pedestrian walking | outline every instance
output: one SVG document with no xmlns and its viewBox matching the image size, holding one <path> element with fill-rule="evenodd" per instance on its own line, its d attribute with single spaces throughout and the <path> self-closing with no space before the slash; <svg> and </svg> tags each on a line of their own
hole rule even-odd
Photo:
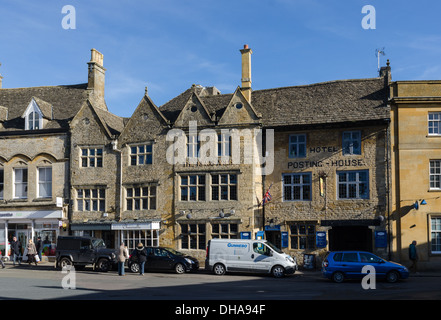
<svg viewBox="0 0 441 320">
<path fill-rule="evenodd" d="M 36 244 L 36 250 L 39 258 L 39 262 L 43 261 L 42 260 L 43 243 L 40 236 L 39 238 L 38 236 Z"/>
<path fill-rule="evenodd" d="M 129 255 L 127 247 L 125 247 L 123 240 L 119 248 L 118 259 L 118 273 L 120 276 L 124 276 L 125 274 L 125 262 L 129 257 Z"/>
<path fill-rule="evenodd" d="M 409 269 L 410 269 L 410 271 L 415 273 L 417 272 L 417 268 L 418 254 L 416 246 L 417 242 L 415 240 L 410 244 L 409 249 L 409 258 L 412 262 L 412 264 Z"/>
<path fill-rule="evenodd" d="M 145 264 L 147 260 L 147 252 L 145 248 L 142 243 L 139 243 L 136 248 L 135 253 L 138 259 L 139 267 L 139 271 L 140 275 L 144 276 L 144 272 Z"/>
<path fill-rule="evenodd" d="M 13 262 L 13 266 L 15 266 L 16 262 L 17 260 L 18 262 L 18 264 L 21 265 L 21 261 L 20 257 L 21 251 L 21 245 L 20 241 L 17 241 L 17 239 L 14 235 L 12 242 L 11 243 L 11 253 Z"/>
<path fill-rule="evenodd" d="M 35 245 L 32 240 L 31 238 L 28 242 L 27 249 L 28 262 L 29 266 L 33 261 L 37 266 L 37 262 L 35 258 L 35 255 L 37 255 L 37 251 Z"/>
</svg>

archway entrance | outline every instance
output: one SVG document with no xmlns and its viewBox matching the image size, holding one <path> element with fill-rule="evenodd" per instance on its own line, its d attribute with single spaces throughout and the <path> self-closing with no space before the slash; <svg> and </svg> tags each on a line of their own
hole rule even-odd
<svg viewBox="0 0 441 320">
<path fill-rule="evenodd" d="M 346 250 L 360 250 L 372 252 L 372 231 L 369 227 L 365 226 L 334 226 L 329 231 L 329 251 Z"/>
</svg>

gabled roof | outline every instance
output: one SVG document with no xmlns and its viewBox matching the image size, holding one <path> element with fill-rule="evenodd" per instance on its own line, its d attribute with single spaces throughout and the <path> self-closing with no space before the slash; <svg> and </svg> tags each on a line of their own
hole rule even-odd
<svg viewBox="0 0 441 320">
<path fill-rule="evenodd" d="M 268 127 L 306 125 L 338 123 L 389 119 L 388 88 L 384 77 L 375 78 L 339 80 L 307 85 L 258 90 L 252 92 L 251 105 L 256 114 L 260 116 L 263 126 Z M 220 95 L 204 96 L 199 96 L 209 112 L 215 114 L 218 121 L 222 117 L 234 94 L 218 94 Z M 192 93 L 192 89 L 189 89 L 160 107 L 161 112 L 174 124 Z"/>
<path fill-rule="evenodd" d="M 81 107 L 83 102 L 87 100 L 88 95 L 87 84 L 81 84 L 77 85 L 55 86 L 4 89 L 0 89 L 0 105 L 8 109 L 8 119 L 4 124 L 4 130 L 24 130 L 24 121 L 21 117 L 32 100 L 34 98 L 45 117 L 49 111 L 49 106 L 53 107 L 53 119 L 45 127 L 45 129 L 54 128 L 68 128 L 68 121 L 74 117 Z M 48 117 L 50 120 L 52 117 Z"/>
<path fill-rule="evenodd" d="M 96 107 L 92 104 L 90 100 L 86 99 L 88 100 L 84 101 L 79 111 L 85 108 L 89 108 L 96 117 L 102 129 L 109 139 L 113 139 L 113 136 L 117 136 L 121 133 L 124 128 L 125 119 L 121 117 L 115 115 L 106 110 L 101 109 L 103 108 Z M 73 119 L 72 124 L 74 127 L 76 122 L 83 117 L 82 112 L 78 112 Z"/>
</svg>

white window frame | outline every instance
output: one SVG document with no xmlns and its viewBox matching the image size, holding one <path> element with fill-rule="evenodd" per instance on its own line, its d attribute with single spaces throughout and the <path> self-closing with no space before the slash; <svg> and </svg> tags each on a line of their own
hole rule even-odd
<svg viewBox="0 0 441 320">
<path fill-rule="evenodd" d="M 430 160 L 429 163 L 429 189 L 432 190 L 441 190 L 441 160 Z"/>
<path fill-rule="evenodd" d="M 52 198 L 52 167 L 46 167 L 48 166 L 44 167 L 38 167 L 37 170 L 37 179 L 38 183 L 37 184 L 38 194 L 38 198 Z M 42 194 L 42 190 L 49 190 L 48 194 L 42 195 Z M 49 176 L 50 180 L 48 180 L 47 170 L 51 170 Z M 43 176 L 41 171 L 45 171 L 44 176 L 44 180 L 42 180 L 42 176 Z M 44 185 L 46 185 L 47 189 L 43 188 Z"/>
<path fill-rule="evenodd" d="M 441 136 L 441 111 L 437 112 L 429 112 L 428 115 L 428 135 L 431 136 Z"/>
<path fill-rule="evenodd" d="M 28 197 L 28 177 L 29 171 L 28 173 L 28 168 L 14 168 L 13 171 L 14 190 L 13 194 L 13 198 L 16 199 L 27 199 Z M 25 189 L 20 191 L 25 195 L 17 196 L 17 188 L 19 188 L 20 187 Z M 18 170 L 22 172 L 22 177 L 20 181 L 17 180 L 17 174 Z M 23 178 L 24 176 L 23 172 L 26 171 L 26 180 L 25 182 Z"/>
<path fill-rule="evenodd" d="M 430 238 L 430 245 L 431 245 L 430 249 L 432 254 L 441 254 L 441 244 L 433 244 L 434 240 L 436 240 L 441 241 L 441 230 L 441 216 L 432 216 L 430 220 L 430 233 L 431 231 Z"/>
<path fill-rule="evenodd" d="M 218 134 L 218 139 L 217 143 L 218 147 L 218 157 L 230 157 L 231 155 L 231 135 L 228 131 L 228 133 L 222 133 Z"/>
<path fill-rule="evenodd" d="M 199 153 L 201 144 L 200 141 L 199 135 L 188 135 L 187 138 L 187 155 L 188 159 L 193 159 L 191 160 L 198 159 L 199 157 Z"/>
<path fill-rule="evenodd" d="M 39 130 L 43 128 L 43 115 L 40 109 L 34 99 L 32 99 L 31 103 L 30 103 L 22 116 L 25 120 L 25 130 Z M 37 123 L 38 127 L 35 127 Z"/>
</svg>

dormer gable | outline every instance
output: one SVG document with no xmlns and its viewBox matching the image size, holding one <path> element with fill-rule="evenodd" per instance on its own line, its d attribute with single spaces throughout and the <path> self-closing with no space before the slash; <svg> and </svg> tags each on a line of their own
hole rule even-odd
<svg viewBox="0 0 441 320">
<path fill-rule="evenodd" d="M 249 124 L 255 124 L 260 123 L 260 120 L 262 117 L 254 108 L 250 102 L 246 99 L 239 86 L 234 93 L 229 103 L 225 109 L 223 113 L 218 122 L 219 125 Z"/>
<path fill-rule="evenodd" d="M 45 120 L 53 120 L 53 110 L 52 105 L 36 97 L 32 97 L 31 101 L 28 105 L 21 117 L 25 119 L 25 130 L 38 130 L 43 129 L 45 124 Z"/>
<path fill-rule="evenodd" d="M 162 132 L 165 128 L 169 128 L 170 124 L 169 120 L 166 118 L 148 95 L 146 90 L 145 94 L 127 123 L 119 138 L 119 142 L 122 144 L 132 142 L 144 141 L 149 139 L 153 139 Z"/>
<path fill-rule="evenodd" d="M 212 126 L 216 123 L 213 120 L 212 116 L 207 108 L 196 92 L 193 92 L 185 104 L 176 120 L 174 124 L 175 127 L 184 127 L 188 126 L 190 121 L 197 121 L 198 126 Z"/>
</svg>

